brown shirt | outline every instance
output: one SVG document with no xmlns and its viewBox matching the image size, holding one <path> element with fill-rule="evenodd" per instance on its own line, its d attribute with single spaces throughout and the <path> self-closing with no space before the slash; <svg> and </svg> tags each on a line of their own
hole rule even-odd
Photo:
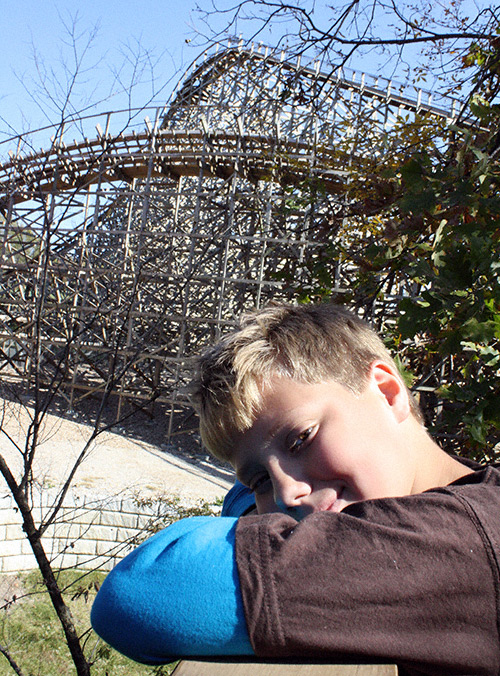
<svg viewBox="0 0 500 676">
<path fill-rule="evenodd" d="M 244 517 L 239 520 L 236 537 L 236 554 L 246 621 L 251 642 L 257 656 L 361 660 L 374 659 L 397 663 L 411 674 L 489 674 L 500 674 L 499 606 L 500 586 L 500 470 L 487 466 L 446 487 L 402 498 L 365 501 L 350 506 L 338 514 L 324 512 L 311 515 L 299 523 L 285 514 Z"/>
</svg>

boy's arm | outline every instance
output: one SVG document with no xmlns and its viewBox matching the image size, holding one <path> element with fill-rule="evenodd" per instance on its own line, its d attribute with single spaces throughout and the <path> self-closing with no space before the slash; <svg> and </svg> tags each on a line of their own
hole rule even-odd
<svg viewBox="0 0 500 676">
<path fill-rule="evenodd" d="M 475 673 L 497 673 L 500 668 L 500 647 L 497 621 L 500 617 L 498 605 L 499 589 L 498 565 L 483 530 L 472 512 L 454 496 L 437 491 L 405 498 L 369 501 L 352 505 L 339 514 L 323 512 L 311 515 L 299 523 L 286 515 L 273 514 L 239 519 L 236 536 L 237 561 L 248 632 L 255 652 L 259 657 L 310 657 L 356 659 L 381 658 L 428 674 Z M 499 499 L 498 494 L 487 496 L 497 514 Z"/>
<path fill-rule="evenodd" d="M 283 513 L 238 519 L 205 517 L 183 520 L 161 532 L 128 556 L 107 578 L 96 599 L 91 618 L 96 629 L 114 647 L 137 660 L 159 664 L 181 656 L 246 655 L 333 659 L 383 659 L 431 674 L 460 673 L 500 673 L 500 650 L 497 621 L 500 591 L 495 549 L 472 510 L 456 496 L 437 491 L 405 498 L 369 501 L 352 505 L 339 514 L 315 513 L 299 523 Z M 497 534 L 499 498 L 497 486 L 484 496 Z"/>
<path fill-rule="evenodd" d="M 106 578 L 95 600 L 91 615 L 93 627 L 104 640 L 130 658 L 147 663 L 165 663 L 184 656 L 253 655 L 246 628 L 234 552 L 236 518 L 195 517 L 176 522 L 148 540 L 121 561 Z"/>
</svg>

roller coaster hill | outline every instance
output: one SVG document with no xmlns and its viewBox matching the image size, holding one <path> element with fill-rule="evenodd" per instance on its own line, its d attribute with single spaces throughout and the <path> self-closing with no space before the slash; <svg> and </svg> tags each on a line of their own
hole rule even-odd
<svg viewBox="0 0 500 676">
<path fill-rule="evenodd" d="M 453 120 L 461 107 L 458 101 L 395 85 L 391 81 L 345 70 L 323 72 L 318 62 L 290 61 L 285 53 L 262 47 L 249 49 L 237 46 L 203 55 L 176 88 L 167 106 L 112 112 L 86 117 L 68 118 L 60 125 L 15 137 L 0 144 L 3 159 L 0 168 L 0 375 L 4 388 L 14 384 L 39 391 L 57 390 L 71 409 L 111 393 L 116 419 L 137 406 L 166 412 L 171 434 L 190 412 L 185 389 L 193 356 L 228 328 L 243 311 L 274 299 L 289 299 L 294 293 L 294 285 L 308 284 L 308 261 L 326 245 L 324 221 L 344 193 L 353 165 L 360 157 L 382 153 L 381 135 L 404 115 L 409 119 L 424 112 L 440 120 Z M 311 199 L 290 201 L 296 186 L 320 180 L 322 187 Z M 349 266 L 335 265 L 335 289 L 340 293 L 348 286 Z M 33 150 L 41 138 L 47 149 Z"/>
</svg>

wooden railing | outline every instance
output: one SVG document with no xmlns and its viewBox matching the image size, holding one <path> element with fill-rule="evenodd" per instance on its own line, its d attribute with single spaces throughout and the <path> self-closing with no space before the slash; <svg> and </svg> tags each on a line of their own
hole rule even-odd
<svg viewBox="0 0 500 676">
<path fill-rule="evenodd" d="M 194 661 L 182 660 L 175 669 L 172 676 L 398 676 L 397 666 L 393 664 L 360 664 L 287 663 L 215 661 Z"/>
</svg>

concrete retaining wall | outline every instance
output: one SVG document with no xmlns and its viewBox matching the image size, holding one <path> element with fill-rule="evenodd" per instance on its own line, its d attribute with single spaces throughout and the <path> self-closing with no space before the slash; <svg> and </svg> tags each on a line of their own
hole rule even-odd
<svg viewBox="0 0 500 676">
<path fill-rule="evenodd" d="M 166 525 L 175 519 L 175 497 L 172 503 L 153 500 L 141 504 L 130 498 L 111 498 L 99 499 L 68 495 L 54 524 L 49 527 L 43 538 L 45 548 L 55 567 L 109 570 L 142 539 L 154 529 Z M 0 573 L 13 573 L 32 569 L 37 566 L 29 544 L 22 529 L 19 512 L 11 495 L 0 494 Z M 52 491 L 41 491 L 35 498 L 34 518 L 37 525 L 47 515 L 56 498 L 56 493 Z"/>
</svg>

